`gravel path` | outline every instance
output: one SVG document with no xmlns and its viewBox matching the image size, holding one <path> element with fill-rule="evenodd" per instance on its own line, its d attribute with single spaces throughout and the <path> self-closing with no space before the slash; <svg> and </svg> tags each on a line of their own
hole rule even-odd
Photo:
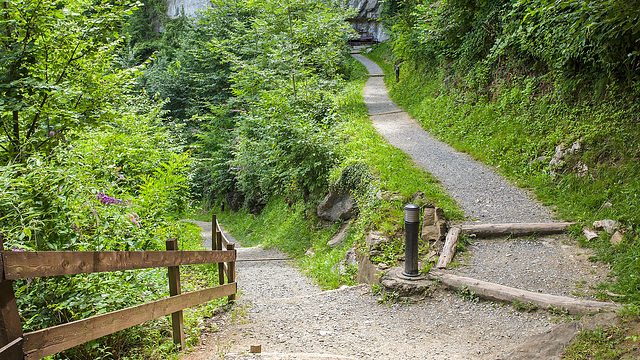
<svg viewBox="0 0 640 360">
<path fill-rule="evenodd" d="M 212 318 L 205 325 L 201 344 L 192 352 L 183 356 L 183 360 L 240 359 L 373 359 L 378 360 L 419 359 L 492 359 L 523 342 L 527 337 L 547 330 L 553 326 L 549 313 L 519 313 L 509 306 L 485 302 L 470 302 L 448 292 L 439 292 L 419 303 L 407 304 L 378 304 L 378 297 L 371 294 L 367 285 L 362 285 L 324 292 L 285 261 L 237 262 L 237 276 L 240 292 L 239 300 L 235 309 Z M 278 258 L 285 255 L 274 249 L 246 248 L 238 246 L 238 259 Z M 251 345 L 262 345 L 262 357 L 246 354 Z M 211 234 L 211 224 L 207 222 L 193 222 L 203 228 L 203 235 Z M 210 242 L 210 238 L 205 238 L 205 244 Z"/>
<path fill-rule="evenodd" d="M 531 336 L 549 330 L 555 326 L 558 319 L 544 311 L 521 313 L 506 305 L 465 300 L 450 293 L 439 291 L 420 302 L 409 304 L 380 304 L 365 284 L 324 292 L 286 261 L 237 262 L 237 276 L 240 294 L 233 310 L 214 317 L 203 326 L 205 335 L 196 350 L 182 357 L 186 360 L 234 359 L 374 359 L 378 360 L 419 359 L 492 359 L 511 350 Z M 365 88 L 365 98 L 374 126 L 388 141 L 411 155 L 415 161 L 442 181 L 442 186 L 456 199 L 471 221 L 489 222 L 528 222 L 551 221 L 553 214 L 530 198 L 529 194 L 511 185 L 492 170 L 433 138 L 389 99 L 381 77 L 371 77 Z M 456 258 L 462 263 L 453 273 L 529 290 L 566 296 L 591 293 L 590 287 L 606 279 L 607 269 L 588 261 L 589 251 L 577 247 L 571 239 L 561 235 L 541 238 L 505 239 L 475 241 L 463 255 Z M 238 245 L 238 259 L 280 258 L 286 256 L 274 249 L 243 248 Z M 383 74 L 376 64 L 359 55 L 353 55 L 366 66 L 371 74 Z M 211 223 L 195 222 L 203 228 L 204 242 L 210 244 Z M 251 345 L 262 345 L 262 356 L 247 354 Z"/>
<path fill-rule="evenodd" d="M 553 215 L 549 210 L 531 199 L 530 194 L 512 185 L 490 168 L 474 160 L 466 154 L 457 151 L 447 144 L 438 140 L 422 129 L 420 125 L 405 112 L 403 112 L 390 100 L 382 77 L 371 77 L 367 82 L 364 92 L 364 97 L 374 126 L 387 141 L 413 157 L 414 161 L 440 180 L 444 189 L 454 198 L 470 220 L 485 223 L 528 222 L 539 222 L 550 221 Z M 373 62 L 364 56 L 355 54 L 354 57 L 365 65 L 371 74 L 382 74 L 382 70 Z"/>
</svg>

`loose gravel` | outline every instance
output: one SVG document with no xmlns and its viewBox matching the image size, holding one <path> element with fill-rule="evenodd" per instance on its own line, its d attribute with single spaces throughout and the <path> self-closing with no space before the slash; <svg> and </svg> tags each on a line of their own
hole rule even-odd
<svg viewBox="0 0 640 360">
<path fill-rule="evenodd" d="M 507 305 L 480 301 L 472 301 L 444 291 L 438 291 L 421 301 L 408 304 L 398 303 L 378 303 L 378 296 L 371 293 L 367 284 L 330 291 L 323 291 L 287 261 L 238 262 L 236 267 L 240 294 L 234 308 L 211 319 L 203 325 L 204 335 L 200 345 L 182 359 L 191 360 L 228 359 L 394 359 L 493 359 L 513 349 L 531 336 L 552 329 L 561 319 L 545 311 L 522 313 Z M 553 214 L 531 198 L 528 193 L 511 185 L 494 171 L 433 138 L 390 100 L 380 77 L 371 77 L 366 84 L 364 95 L 374 126 L 388 141 L 411 155 L 415 161 L 442 181 L 442 185 L 457 201 L 467 216 L 467 222 L 530 222 L 551 221 Z M 468 246 L 468 251 L 457 256 L 458 266 L 452 273 L 532 291 L 568 296 L 592 296 L 593 286 L 606 279 L 607 269 L 589 261 L 590 252 L 576 246 L 574 241 L 565 235 L 536 238 L 477 240 Z M 286 256 L 275 249 L 243 248 L 238 245 L 238 259 L 282 258 Z M 359 55 L 353 55 L 366 66 L 371 74 L 383 74 L 376 64 Z M 204 243 L 210 243 L 211 223 L 196 222 L 203 230 Z M 262 355 L 247 354 L 251 345 L 262 345 Z"/>
</svg>

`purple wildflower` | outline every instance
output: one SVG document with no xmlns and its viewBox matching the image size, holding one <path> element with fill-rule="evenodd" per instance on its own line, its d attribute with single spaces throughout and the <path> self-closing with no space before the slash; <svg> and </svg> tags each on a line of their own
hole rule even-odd
<svg viewBox="0 0 640 360">
<path fill-rule="evenodd" d="M 121 204 L 126 204 L 124 201 L 116 199 L 107 195 L 103 193 L 97 193 L 96 197 L 100 202 L 102 205 Z"/>
<path fill-rule="evenodd" d="M 13 247 L 12 251 L 26 251 L 26 250 L 21 248 L 15 247 Z"/>
<path fill-rule="evenodd" d="M 140 226 L 136 218 L 133 214 L 127 214 L 127 217 L 130 222 L 139 228 Z"/>
</svg>

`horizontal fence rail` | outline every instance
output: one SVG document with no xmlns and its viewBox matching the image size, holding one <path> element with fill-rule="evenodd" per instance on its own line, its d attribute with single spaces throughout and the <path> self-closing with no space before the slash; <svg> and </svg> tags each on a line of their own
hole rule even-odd
<svg viewBox="0 0 640 360">
<path fill-rule="evenodd" d="M 44 251 L 38 252 L 4 251 L 2 236 L 0 236 L 0 360 L 40 359 L 84 343 L 166 315 L 172 315 L 173 341 L 184 349 L 185 341 L 182 310 L 219 298 L 226 297 L 231 301 L 236 299 L 237 287 L 235 280 L 235 269 L 236 253 L 234 244 L 229 242 L 221 233 L 214 214 L 212 221 L 215 231 L 214 250 L 200 251 L 179 251 L 176 239 L 167 240 L 167 251 Z M 23 334 L 22 326 L 12 285 L 12 280 L 28 278 L 131 270 L 166 267 L 168 271 L 170 297 L 139 305 Z M 187 293 L 181 294 L 179 265 L 218 263 L 220 272 L 219 286 L 212 287 Z"/>
<path fill-rule="evenodd" d="M 39 359 L 118 331 L 176 312 L 185 308 L 192 307 L 214 299 L 226 296 L 236 292 L 236 283 L 225 285 L 182 294 L 124 309 L 36 331 L 24 334 L 24 345 L 25 359 Z"/>
<path fill-rule="evenodd" d="M 234 260 L 235 256 L 233 251 L 105 251 L 97 252 L 89 251 L 85 252 L 65 251 L 28 252 L 23 251 L 5 251 L 4 256 L 4 266 L 5 278 L 9 280 L 24 278 L 94 273 L 187 265 L 228 262 Z"/>
</svg>

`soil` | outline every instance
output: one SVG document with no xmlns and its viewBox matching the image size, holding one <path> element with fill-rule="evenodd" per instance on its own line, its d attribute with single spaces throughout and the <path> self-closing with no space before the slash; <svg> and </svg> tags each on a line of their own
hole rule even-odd
<svg viewBox="0 0 640 360">
<path fill-rule="evenodd" d="M 550 331 L 572 319 L 544 311 L 521 312 L 509 305 L 482 301 L 439 290 L 419 300 L 406 303 L 382 300 L 366 284 L 324 292 L 286 260 L 237 262 L 238 300 L 231 309 L 210 319 L 204 324 L 201 343 L 181 358 L 188 360 L 231 359 L 453 359 L 515 359 L 514 352 L 517 348 L 520 358 L 527 358 L 523 345 L 530 338 L 539 341 L 539 334 L 550 334 L 554 338 L 573 338 L 571 334 L 561 337 Z M 377 130 L 390 142 L 412 155 L 415 161 L 440 179 L 444 188 L 455 198 L 468 216 L 467 222 L 529 222 L 552 221 L 553 213 L 532 199 L 528 193 L 511 185 L 493 170 L 435 140 L 412 119 L 389 100 L 381 77 L 370 77 L 365 88 L 365 99 Z M 590 261 L 591 252 L 577 246 L 574 240 L 564 235 L 541 237 L 474 240 L 466 252 L 456 257 L 457 266 L 450 272 L 527 290 L 559 295 L 593 298 L 595 285 L 607 280 L 608 268 Z M 274 249 L 244 248 L 238 245 L 238 259 L 280 259 L 287 256 Z M 202 227 L 205 242 L 210 244 L 211 223 L 195 222 Z M 383 72 L 366 58 L 355 55 L 374 74 Z M 547 355 L 553 360 L 566 345 L 567 340 L 555 344 L 555 354 Z M 261 355 L 249 354 L 251 345 L 261 345 Z M 566 331 L 576 332 L 579 327 L 565 325 Z M 540 345 L 533 343 L 528 349 L 535 352 Z"/>
</svg>

